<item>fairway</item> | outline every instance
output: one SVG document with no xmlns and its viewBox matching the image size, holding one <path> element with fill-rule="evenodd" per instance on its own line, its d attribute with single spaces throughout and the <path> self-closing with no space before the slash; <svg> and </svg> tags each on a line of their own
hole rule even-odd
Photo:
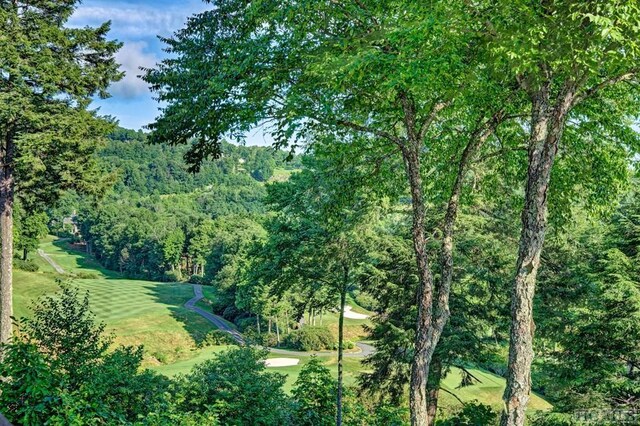
<svg viewBox="0 0 640 426">
<path fill-rule="evenodd" d="M 121 278 L 117 273 L 100 268 L 95 261 L 83 253 L 72 249 L 67 243 L 49 238 L 42 243 L 40 248 L 65 270 L 65 274 L 59 274 L 43 259 L 34 254 L 34 259 L 40 267 L 40 271 L 34 273 L 17 270 L 15 276 L 15 309 L 16 317 L 29 316 L 30 304 L 40 295 L 53 293 L 59 289 L 56 279 L 89 293 L 91 310 L 95 313 L 97 320 L 105 323 L 107 332 L 112 334 L 116 345 L 143 345 L 145 352 L 144 365 L 150 366 L 169 363 L 193 357 L 196 344 L 212 326 L 204 319 L 198 315 L 185 309 L 182 304 L 193 296 L 192 285 L 177 283 L 165 283 Z M 79 278 L 72 275 L 80 273 L 80 277 L 89 276 L 92 278 Z"/>
<path fill-rule="evenodd" d="M 188 373 L 194 365 L 204 361 L 229 348 L 225 346 L 197 348 L 196 342 L 214 327 L 202 317 L 184 308 L 183 304 L 193 296 L 193 287 L 189 284 L 156 282 L 123 278 L 116 272 L 105 270 L 91 257 L 62 241 L 49 237 L 41 243 L 40 248 L 65 270 L 65 274 L 57 274 L 53 267 L 38 255 L 31 255 L 40 268 L 38 272 L 15 271 L 15 307 L 16 317 L 29 316 L 31 302 L 41 295 L 54 293 L 60 288 L 56 280 L 60 280 L 89 293 L 91 308 L 98 320 L 106 323 L 107 331 L 113 335 L 115 344 L 132 345 L 144 345 L 145 357 L 143 365 L 168 376 Z M 501 398 L 505 385 L 503 378 L 481 370 L 469 369 L 481 382 L 460 388 L 461 371 L 453 367 L 442 383 L 441 408 L 445 410 L 455 409 L 461 403 L 449 391 L 465 402 L 476 400 L 500 408 Z M 269 368 L 270 371 L 286 374 L 285 391 L 290 392 L 303 366 L 310 361 L 310 357 L 300 353 L 298 366 Z M 344 381 L 347 386 L 357 385 L 357 376 L 363 369 L 360 358 L 344 358 Z M 363 337 L 362 326 L 370 320 L 345 319 L 347 334 L 354 339 Z M 319 357 L 337 378 L 337 357 L 332 355 Z M 531 396 L 530 410 L 549 409 L 550 405 L 536 395 Z M 323 324 L 331 328 L 337 327 L 337 313 L 328 313 L 323 316 Z M 215 297 L 212 289 L 205 287 L 205 297 Z M 270 358 L 282 357 L 284 355 L 273 353 Z M 370 313 L 357 307 L 357 312 Z"/>
</svg>

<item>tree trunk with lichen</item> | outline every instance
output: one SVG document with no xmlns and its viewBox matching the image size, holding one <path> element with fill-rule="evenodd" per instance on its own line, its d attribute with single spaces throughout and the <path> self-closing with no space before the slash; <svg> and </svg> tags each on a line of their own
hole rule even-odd
<svg viewBox="0 0 640 426">
<path fill-rule="evenodd" d="M 532 106 L 531 131 L 529 143 L 528 167 L 524 206 L 521 217 L 522 225 L 516 271 L 511 297 L 511 323 L 507 381 L 507 385 L 503 396 L 504 408 L 501 418 L 501 426 L 523 426 L 525 422 L 525 413 L 531 391 L 531 367 L 534 355 L 533 350 L 533 336 L 536 328 L 533 319 L 533 301 L 537 274 L 547 226 L 548 204 L 548 193 L 552 169 L 564 126 L 564 122 L 574 98 L 573 86 L 567 85 L 558 98 L 557 104 L 550 106 L 550 83 L 547 83 L 532 96 Z"/>
<path fill-rule="evenodd" d="M 10 132 L 5 135 L 3 146 L 0 152 L 0 240 L 1 251 L 0 256 L 0 343 L 7 343 L 12 335 L 12 272 L 13 250 L 13 215 L 14 193 L 14 160 L 15 148 L 13 138 Z"/>
</svg>

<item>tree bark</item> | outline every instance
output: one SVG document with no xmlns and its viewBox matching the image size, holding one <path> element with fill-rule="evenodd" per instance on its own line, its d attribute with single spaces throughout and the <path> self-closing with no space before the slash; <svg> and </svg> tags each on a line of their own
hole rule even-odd
<svg viewBox="0 0 640 426">
<path fill-rule="evenodd" d="M 12 134 L 9 132 L 6 136 L 0 154 L 0 164 L 2 169 L 0 173 L 0 240 L 1 251 L 0 258 L 0 343 L 6 343 L 10 340 L 12 333 L 12 272 L 13 250 L 13 215 L 14 193 L 14 158 L 15 148 Z"/>
<path fill-rule="evenodd" d="M 439 357 L 435 355 L 432 361 L 430 373 L 427 383 L 427 406 L 428 420 L 429 424 L 434 424 L 437 416 L 438 399 L 439 395 L 440 385 L 443 370 L 443 366 Z"/>
<path fill-rule="evenodd" d="M 428 426 L 432 424 L 428 410 L 428 397 L 426 393 L 431 359 L 450 315 L 449 306 L 449 298 L 453 274 L 453 236 L 465 174 L 472 159 L 478 149 L 489 137 L 503 118 L 502 112 L 498 112 L 485 125 L 479 125 L 476 131 L 472 133 L 459 161 L 457 173 L 447 206 L 443 227 L 443 238 L 440 254 L 441 275 L 437 288 L 437 300 L 434 305 L 434 281 L 428 261 L 428 255 L 426 245 L 427 240 L 424 228 L 425 210 L 420 169 L 419 146 L 417 142 L 411 147 L 404 147 L 402 151 L 411 191 L 413 214 L 412 234 L 420 282 L 417 298 L 418 308 L 414 359 L 412 365 L 410 392 L 410 402 L 411 422 L 412 426 Z"/>
<path fill-rule="evenodd" d="M 338 339 L 338 377 L 337 400 L 337 405 L 336 426 L 342 426 L 342 412 L 343 404 L 342 406 L 343 390 L 343 348 L 344 338 L 343 334 L 344 318 L 344 310 L 346 302 L 347 281 L 348 277 L 348 271 L 345 267 L 345 283 L 344 283 L 340 293 L 340 303 Z"/>
<path fill-rule="evenodd" d="M 533 301 L 536 279 L 547 226 L 548 192 L 552 169 L 564 127 L 565 119 L 574 98 L 573 84 L 566 84 L 554 106 L 550 107 L 550 83 L 545 83 L 532 97 L 531 133 L 529 142 L 528 167 L 525 200 L 521 218 L 522 224 L 515 278 L 511 296 L 511 322 L 507 385 L 503 396 L 504 408 L 501 418 L 501 426 L 523 426 L 525 422 L 525 411 L 530 397 L 531 387 L 531 366 L 533 359 L 533 336 L 535 329 L 533 318 Z"/>
<path fill-rule="evenodd" d="M 425 218 L 425 211 L 420 170 L 419 150 L 417 146 L 403 147 L 403 154 L 407 175 L 409 179 L 413 212 L 412 235 L 417 266 L 419 274 L 419 287 L 417 293 L 417 304 L 418 308 L 415 341 L 415 351 L 411 369 L 410 388 L 410 409 L 411 425 L 416 426 L 429 426 L 428 420 L 426 388 L 430 363 L 435 347 L 431 338 L 432 328 L 433 277 L 428 260 L 427 245 L 427 239 L 424 228 Z"/>
</svg>

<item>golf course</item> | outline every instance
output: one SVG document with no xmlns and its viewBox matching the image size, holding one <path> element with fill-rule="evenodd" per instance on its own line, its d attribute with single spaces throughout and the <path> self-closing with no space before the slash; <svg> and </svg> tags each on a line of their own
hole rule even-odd
<svg viewBox="0 0 640 426">
<path fill-rule="evenodd" d="M 200 315 L 184 306 L 194 295 L 193 285 L 182 283 L 170 283 L 125 279 L 116 272 L 103 269 L 91 256 L 65 241 L 49 236 L 40 243 L 40 254 L 33 253 L 33 260 L 40 269 L 34 273 L 16 269 L 15 304 L 15 318 L 28 317 L 31 311 L 30 306 L 39 296 L 56 292 L 63 285 L 70 285 L 89 293 L 91 309 L 98 321 L 104 322 L 107 332 L 113 336 L 114 345 L 144 345 L 144 366 L 169 376 L 187 373 L 195 365 L 213 357 L 229 346 L 199 346 L 198 344 L 215 326 Z M 470 372 L 479 380 L 476 384 L 460 387 L 461 371 L 453 367 L 443 381 L 441 399 L 443 408 L 454 407 L 462 402 L 477 401 L 499 407 L 505 384 L 504 379 L 489 372 L 471 368 Z M 295 355 L 287 351 L 285 355 L 278 353 L 269 353 L 268 358 L 292 358 L 300 360 L 296 365 L 273 367 L 272 370 L 288 375 L 284 390 L 290 391 L 301 369 L 311 358 L 310 354 L 302 352 Z M 359 373 L 362 369 L 361 358 L 354 352 L 344 360 L 345 380 L 346 385 L 355 384 Z M 362 326 L 369 320 L 345 318 L 345 327 L 351 336 L 365 335 Z M 319 355 L 324 364 L 337 376 L 337 356 L 333 353 L 324 353 Z M 534 395 L 530 406 L 534 411 L 551 407 L 546 401 Z M 324 322 L 330 328 L 337 320 L 337 313 L 325 315 Z M 212 297 L 213 292 L 204 286 L 204 297 Z M 52 263 L 58 266 L 65 273 L 58 273 Z M 354 312 L 367 312 L 360 308 L 352 307 Z M 199 301 L 198 306 L 203 308 L 207 305 Z"/>
</svg>

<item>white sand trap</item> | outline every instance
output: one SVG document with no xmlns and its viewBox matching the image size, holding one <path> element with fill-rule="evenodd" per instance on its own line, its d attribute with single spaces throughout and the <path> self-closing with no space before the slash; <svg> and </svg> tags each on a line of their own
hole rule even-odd
<svg viewBox="0 0 640 426">
<path fill-rule="evenodd" d="M 364 319 L 369 318 L 369 315 L 353 312 L 351 306 L 345 306 L 344 309 L 344 317 L 350 319 Z"/>
<path fill-rule="evenodd" d="M 265 360 L 265 366 L 268 367 L 279 367 L 294 366 L 299 364 L 300 360 L 295 358 L 271 358 Z"/>
</svg>

